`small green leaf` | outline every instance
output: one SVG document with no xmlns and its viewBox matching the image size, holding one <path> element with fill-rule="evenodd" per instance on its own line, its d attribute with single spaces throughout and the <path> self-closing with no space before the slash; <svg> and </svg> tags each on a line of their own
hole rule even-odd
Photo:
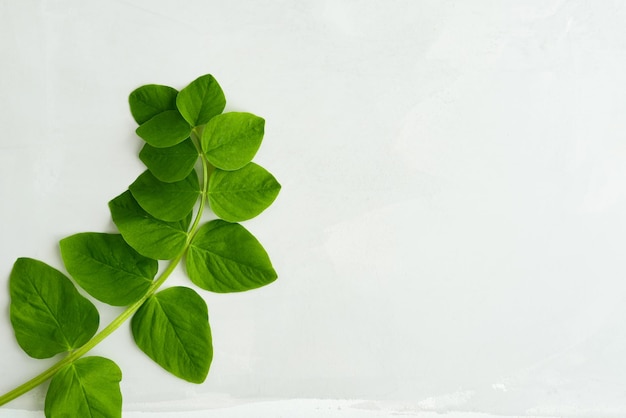
<svg viewBox="0 0 626 418">
<path fill-rule="evenodd" d="M 260 166 L 252 162 L 235 171 L 226 171 L 217 169 L 211 174 L 208 191 L 208 199 L 214 213 L 220 218 L 230 222 L 238 222 L 250 219 L 258 215 L 273 203 L 279 192 L 281 187 L 273 175 Z"/>
<path fill-rule="evenodd" d="M 191 139 L 189 138 L 184 141 L 172 147 L 162 148 L 157 148 L 146 143 L 139 154 L 141 160 L 155 177 L 161 181 L 166 182 L 174 182 L 182 180 L 193 170 L 199 156 L 199 154 Z"/>
<path fill-rule="evenodd" d="M 137 202 L 143 209 L 155 218 L 171 222 L 180 220 L 186 217 L 192 211 L 195 204 L 200 193 L 200 188 L 196 171 L 192 170 L 186 178 L 177 182 L 168 183 L 162 182 L 155 177 L 150 171 L 146 170 L 130 185 L 129 189 Z"/>
<path fill-rule="evenodd" d="M 176 110 L 176 98 L 178 91 L 171 87 L 162 85 L 150 84 L 139 87 L 129 94 L 129 102 L 131 114 L 137 123 L 141 125 L 149 120 L 158 114 L 168 110 Z"/>
<path fill-rule="evenodd" d="M 52 379 L 46 395 L 44 412 L 47 418 L 62 418 L 77 417 L 100 418 L 120 418 L 122 414 L 122 395 L 120 389 L 120 383 L 122 376 L 120 368 L 111 360 L 101 357 L 92 356 L 79 359 L 57 372 Z"/>
<path fill-rule="evenodd" d="M 133 335 L 138 347 L 163 368 L 178 377 L 193 383 L 201 383 L 206 379 L 212 359 L 213 352 L 210 327 L 208 321 L 208 310 L 205 302 L 195 291 L 186 287 L 173 287 L 162 291 L 150 297 L 134 315 L 131 326 Z"/>
<path fill-rule="evenodd" d="M 262 141 L 264 133 L 264 119 L 249 113 L 237 112 L 230 112 L 215 117 L 208 122 L 202 134 L 201 142 L 202 148 L 207 158 L 215 167 L 225 170 L 237 170 L 250 162 L 258 150 Z"/>
<path fill-rule="evenodd" d="M 169 147 L 173 146 L 183 141 L 190 136 L 191 128 L 187 122 L 185 121 L 177 110 L 168 110 L 158 114 L 139 126 L 136 130 L 137 135 L 151 145 L 158 148 Z"/>
<path fill-rule="evenodd" d="M 224 109 L 226 102 L 224 94 L 221 88 L 212 75 L 208 74 L 196 79 L 178 93 L 176 104 L 180 112 L 188 123 L 194 127 L 206 124 L 211 118 L 221 113 Z"/>
<path fill-rule="evenodd" d="M 142 256 L 126 243 L 120 234 L 91 233 L 79 233 L 66 238 L 60 241 L 61 254 L 67 270 L 81 287 L 98 300 L 116 306 L 126 306 L 136 301 L 144 295 L 150 286 L 158 270 L 158 264 L 156 260 Z"/>
<path fill-rule="evenodd" d="M 18 343 L 27 354 L 35 358 L 47 358 L 79 347 L 86 343 L 96 332 L 99 324 L 99 314 L 94 305 L 80 294 L 70 280 L 59 271 L 40 261 L 28 258 L 18 258 L 14 265 L 10 277 L 10 318 Z"/>
<path fill-rule="evenodd" d="M 213 220 L 199 228 L 188 249 L 186 264 L 187 272 L 191 280 L 201 288 L 218 293 L 239 292 L 261 287 L 274 281 L 277 275 L 265 250 L 253 235 L 240 225 L 219 220 Z"/>
<path fill-rule="evenodd" d="M 172 259 L 178 255 L 186 245 L 187 233 L 191 220 L 191 212 L 185 219 L 175 222 L 168 222 L 156 219 L 143 210 L 135 200 L 129 190 L 109 202 L 109 206 L 113 220 L 126 242 L 138 252 L 147 257 L 159 260 L 167 260 Z"/>
</svg>

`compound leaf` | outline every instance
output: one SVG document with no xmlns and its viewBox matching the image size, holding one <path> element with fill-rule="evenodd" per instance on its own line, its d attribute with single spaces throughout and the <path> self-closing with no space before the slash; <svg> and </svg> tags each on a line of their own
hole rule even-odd
<svg viewBox="0 0 626 418">
<path fill-rule="evenodd" d="M 109 206 L 113 220 L 126 242 L 139 253 L 147 257 L 159 260 L 169 260 L 177 256 L 185 246 L 188 235 L 187 231 L 191 221 L 191 212 L 185 219 L 175 222 L 167 222 L 155 218 L 142 209 L 133 197 L 130 191 L 126 191 L 109 202 Z"/>
<path fill-rule="evenodd" d="M 231 112 L 216 116 L 207 123 L 202 133 L 201 142 L 203 151 L 211 164 L 218 168 L 225 170 L 237 170 L 250 162 L 258 150 L 262 141 L 264 133 L 264 119 L 249 113 L 239 112 Z"/>
<path fill-rule="evenodd" d="M 98 300 L 116 306 L 123 306 L 131 304 L 143 296 L 150 286 L 158 270 L 158 264 L 156 260 L 141 255 L 126 243 L 120 234 L 92 233 L 79 233 L 66 238 L 60 241 L 61 254 L 67 270 L 81 287 Z"/>
<path fill-rule="evenodd" d="M 221 293 L 245 291 L 263 286 L 272 282 L 276 279 L 277 275 L 265 250 L 255 237 L 241 225 L 220 220 L 213 220 L 199 228 L 189 247 L 186 262 L 187 273 L 194 283 L 205 290 Z"/>
<path fill-rule="evenodd" d="M 58 270 L 38 260 L 27 258 L 20 258 L 15 261 L 10 277 L 10 318 L 18 343 L 27 354 L 35 358 L 49 358 L 59 353 L 69 351 L 85 344 L 96 333 L 99 323 L 99 315 L 95 306 L 78 292 L 72 282 Z"/>
<path fill-rule="evenodd" d="M 139 87 L 129 94 L 129 102 L 131 114 L 137 123 L 141 125 L 160 113 L 169 110 L 176 110 L 176 98 L 178 91 L 171 87 L 162 85 L 150 84 Z"/>
<path fill-rule="evenodd" d="M 220 218 L 230 222 L 238 222 L 250 219 L 258 215 L 273 203 L 279 192 L 281 187 L 273 175 L 259 165 L 251 162 L 238 170 L 228 171 L 217 169 L 213 172 L 210 178 L 208 192 L 208 199 L 214 213 Z"/>
<path fill-rule="evenodd" d="M 205 301 L 193 290 L 186 287 L 173 287 L 162 291 L 150 297 L 134 315 L 131 325 L 133 335 L 138 347 L 163 368 L 178 377 L 193 383 L 202 383 L 206 378 L 211 362 L 213 353 L 210 327 L 208 321 L 208 311 Z"/>
<path fill-rule="evenodd" d="M 120 383 L 122 376 L 120 368 L 111 360 L 101 357 L 92 356 L 78 359 L 55 374 L 50 383 L 45 400 L 45 417 L 50 418 L 85 417 L 94 418 L 120 418 L 122 414 L 122 397 L 120 389 Z"/>
<path fill-rule="evenodd" d="M 191 139 L 189 138 L 172 147 L 162 148 L 157 148 L 146 143 L 138 155 L 141 160 L 155 177 L 161 181 L 166 182 L 174 182 L 182 180 L 193 170 L 199 156 L 199 154 Z"/>
<path fill-rule="evenodd" d="M 196 171 L 192 170 L 187 177 L 178 182 L 166 183 L 159 180 L 147 169 L 130 185 L 129 189 L 138 204 L 147 212 L 154 217 L 158 219 L 171 222 L 180 220 L 186 217 L 192 210 L 200 193 L 200 188 Z"/>
<path fill-rule="evenodd" d="M 191 131 L 191 127 L 183 118 L 177 110 L 167 110 L 156 115 L 139 126 L 136 130 L 137 135 L 151 145 L 158 148 L 174 146 L 189 137 Z"/>
<path fill-rule="evenodd" d="M 226 103 L 224 94 L 218 83 L 212 75 L 208 74 L 198 78 L 181 90 L 176 99 L 176 103 L 177 107 L 184 118 L 190 125 L 194 127 L 206 124 L 209 120 L 223 111 Z"/>
</svg>

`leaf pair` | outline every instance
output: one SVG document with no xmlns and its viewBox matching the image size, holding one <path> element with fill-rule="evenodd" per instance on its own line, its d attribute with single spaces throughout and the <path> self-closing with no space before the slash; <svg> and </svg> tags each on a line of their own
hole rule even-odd
<svg viewBox="0 0 626 418">
<path fill-rule="evenodd" d="M 138 346 L 162 367 L 179 377 L 197 383 L 204 381 L 208 372 L 212 357 L 212 346 L 207 307 L 203 299 L 193 290 L 182 286 L 165 290 L 149 297 L 133 317 L 132 324 L 133 335 Z M 114 305 L 127 305 L 139 299 L 146 294 L 158 269 L 156 260 L 140 255 L 127 244 L 119 234 L 82 233 L 63 239 L 60 244 L 63 258 L 68 271 L 87 292 L 101 301 Z"/>
<path fill-rule="evenodd" d="M 242 167 L 235 170 L 225 170 L 217 168 L 212 172 L 208 186 L 207 195 L 210 206 L 217 216 L 230 222 L 241 222 L 257 216 L 271 205 L 279 193 L 281 186 L 272 174 L 257 164 L 250 162 Z M 172 222 L 178 221 L 186 217 L 192 210 L 201 192 L 200 186 L 196 172 L 192 169 L 183 179 L 177 181 L 165 182 L 161 180 L 149 169 L 140 175 L 129 187 L 132 196 L 142 209 L 155 218 L 163 221 Z"/>
<path fill-rule="evenodd" d="M 136 131 L 138 135 L 153 147 L 160 148 L 172 147 L 180 143 L 190 136 L 191 128 L 206 124 L 213 117 L 223 112 L 226 102 L 223 91 L 212 75 L 205 75 L 195 80 L 188 86 L 179 92 L 172 87 L 153 84 L 142 86 L 132 92 L 129 97 L 131 113 L 139 126 Z"/>
<path fill-rule="evenodd" d="M 192 382 L 199 383 L 205 380 L 212 358 L 212 346 L 207 307 L 203 299 L 193 290 L 185 287 L 176 287 L 167 289 L 149 297 L 132 318 L 132 331 L 137 345 L 156 362 L 164 368 L 179 377 Z M 126 305 L 136 301 L 146 294 L 158 269 L 157 262 L 139 254 L 125 243 L 120 235 L 91 233 L 83 233 L 71 236 L 61 241 L 62 256 L 68 270 L 80 285 L 90 294 L 103 302 L 115 305 Z"/>
<path fill-rule="evenodd" d="M 219 293 L 244 291 L 260 287 L 273 281 L 277 276 L 268 255 L 256 238 L 241 225 L 220 220 L 215 220 L 202 225 L 194 235 L 187 250 L 187 272 L 194 283 L 203 289 Z M 151 258 L 160 259 L 170 259 L 176 257 L 185 249 L 188 233 L 190 217 L 183 221 L 174 223 L 165 222 L 152 217 L 141 208 L 128 191 L 109 202 L 113 219 L 124 238 L 137 252 Z"/>
</svg>

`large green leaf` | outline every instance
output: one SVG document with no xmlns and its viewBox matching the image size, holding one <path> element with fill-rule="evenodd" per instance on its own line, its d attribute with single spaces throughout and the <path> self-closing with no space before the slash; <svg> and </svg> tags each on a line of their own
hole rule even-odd
<svg viewBox="0 0 626 418">
<path fill-rule="evenodd" d="M 147 169 L 130 185 L 129 189 L 138 204 L 147 212 L 155 218 L 171 222 L 180 220 L 184 218 L 192 211 L 195 204 L 200 193 L 200 188 L 196 171 L 192 170 L 185 179 L 177 182 L 167 183 L 160 181 Z"/>
<path fill-rule="evenodd" d="M 150 84 L 139 87 L 129 94 L 129 102 L 131 114 L 137 123 L 141 125 L 149 120 L 158 114 L 168 110 L 176 110 L 176 98 L 178 91 L 171 87 L 162 85 Z"/>
<path fill-rule="evenodd" d="M 224 94 L 221 88 L 212 75 L 208 74 L 196 79 L 178 93 L 176 104 L 180 112 L 188 123 L 193 127 L 206 124 L 211 118 L 221 113 L 225 106 L 226 102 Z"/>
<path fill-rule="evenodd" d="M 276 279 L 277 275 L 265 250 L 253 235 L 240 225 L 219 220 L 215 220 L 207 223 L 198 230 L 190 245 L 187 255 L 186 264 L 188 275 L 195 284 L 206 290 L 220 293 L 245 291 L 263 286 L 272 282 Z"/>
<path fill-rule="evenodd" d="M 208 195 L 209 202 L 214 213 L 220 218 L 230 222 L 238 222 L 250 219 L 258 215 L 272 204 L 279 192 L 281 187 L 273 175 L 259 165 L 251 162 L 239 170 L 227 171 L 216 169 L 212 174 L 209 182 Z"/>
<path fill-rule="evenodd" d="M 237 170 L 250 162 L 258 150 L 262 141 L 264 133 L 264 119 L 249 113 L 239 112 L 232 112 L 219 115 L 210 120 L 203 131 L 201 139 L 202 148 L 207 158 L 215 167 L 225 170 Z"/>
<path fill-rule="evenodd" d="M 59 271 L 40 261 L 28 258 L 18 258 L 14 265 L 10 277 L 10 318 L 18 343 L 27 354 L 35 358 L 49 358 L 59 353 L 69 351 L 85 344 L 96 333 L 99 322 L 99 315 L 95 306 L 78 292 L 70 280 Z"/>
<path fill-rule="evenodd" d="M 171 147 L 183 141 L 190 136 L 191 128 L 187 122 L 183 118 L 177 110 L 167 110 L 156 115 L 138 127 L 136 130 L 137 135 L 154 147 Z"/>
<path fill-rule="evenodd" d="M 122 416 L 122 395 L 120 389 L 120 383 L 122 376 L 120 368 L 111 360 L 101 357 L 92 356 L 79 359 L 57 372 L 52 379 L 45 398 L 45 417 L 50 418 L 69 418 L 77 417 L 100 418 L 118 418 Z"/>
<path fill-rule="evenodd" d="M 145 212 L 133 197 L 129 190 L 109 202 L 109 206 L 113 220 L 126 242 L 138 252 L 147 257 L 159 260 L 168 260 L 178 256 L 185 246 L 188 234 L 187 233 L 191 220 L 191 212 L 185 219 L 175 222 L 168 222 L 157 219 Z"/>
<path fill-rule="evenodd" d="M 133 336 L 139 348 L 163 368 L 178 377 L 194 383 L 201 383 L 206 379 L 213 355 L 210 327 L 208 321 L 208 310 L 205 302 L 195 291 L 186 287 L 173 287 L 162 291 L 150 297 L 135 314 L 131 324 Z"/>
<path fill-rule="evenodd" d="M 166 182 L 174 182 L 182 180 L 193 170 L 199 156 L 197 149 L 190 138 L 172 147 L 162 148 L 157 148 L 146 143 L 138 155 L 141 160 L 155 177 L 161 181 Z"/>
<path fill-rule="evenodd" d="M 123 306 L 131 304 L 143 296 L 150 286 L 158 270 L 158 265 L 157 261 L 141 255 L 126 243 L 120 234 L 91 233 L 79 233 L 66 238 L 60 241 L 61 254 L 67 270 L 81 287 L 98 300 L 116 306 Z"/>
</svg>

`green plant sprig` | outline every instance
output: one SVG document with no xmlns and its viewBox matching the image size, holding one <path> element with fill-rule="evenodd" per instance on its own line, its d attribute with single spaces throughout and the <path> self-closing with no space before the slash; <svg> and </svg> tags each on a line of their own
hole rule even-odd
<svg viewBox="0 0 626 418">
<path fill-rule="evenodd" d="M 131 114 L 139 125 L 136 132 L 146 143 L 138 156 L 148 168 L 124 192 L 109 202 L 112 218 L 120 234 L 86 232 L 73 235 L 60 241 L 61 257 L 72 280 L 47 264 L 31 258 L 18 258 L 11 271 L 9 287 L 11 299 L 10 318 L 18 344 L 30 357 L 46 359 L 65 352 L 65 357 L 37 376 L 0 397 L 1 406 L 49 380 L 44 409 L 45 417 L 84 416 L 108 418 L 121 417 L 122 399 L 119 383 L 122 377 L 120 368 L 109 358 L 85 355 L 130 318 L 132 335 L 138 347 L 164 369 L 189 382 L 202 383 L 207 377 L 213 356 L 212 340 L 206 303 L 192 288 L 180 286 L 159 290 L 183 259 L 188 277 L 199 288 L 218 293 L 239 292 L 258 288 L 274 281 L 277 275 L 266 252 L 254 236 L 238 223 L 256 217 L 274 202 L 281 186 L 267 170 L 252 162 L 264 136 L 264 120 L 252 114 L 237 112 L 223 113 L 226 101 L 221 88 L 212 75 L 203 75 L 180 91 L 171 87 L 152 84 L 137 88 L 129 96 Z M 126 307 L 121 314 L 99 332 L 99 313 L 93 303 L 77 291 L 74 282 L 94 298 L 111 305 Z M 207 204 L 218 218 L 202 223 Z M 170 260 L 158 277 L 158 260 Z M 200 159 L 200 177 L 196 166 Z"/>
</svg>

